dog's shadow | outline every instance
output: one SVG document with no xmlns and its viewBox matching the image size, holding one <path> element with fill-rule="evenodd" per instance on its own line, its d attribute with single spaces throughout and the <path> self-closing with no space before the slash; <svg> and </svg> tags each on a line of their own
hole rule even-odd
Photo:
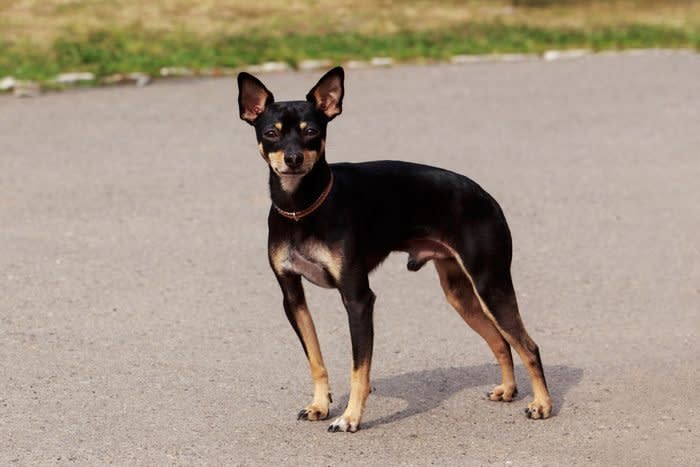
<svg viewBox="0 0 700 467">
<path fill-rule="evenodd" d="M 372 392 L 376 395 L 401 399 L 407 403 L 405 408 L 395 413 L 363 423 L 364 428 L 391 423 L 435 409 L 455 394 L 467 388 L 479 386 L 486 386 L 488 390 L 500 382 L 500 370 L 496 364 L 484 364 L 476 366 L 441 368 L 411 372 L 372 380 Z M 571 387 L 575 386 L 582 380 L 583 369 L 560 365 L 544 367 L 548 385 L 554 403 L 552 415 L 556 415 L 565 401 L 565 396 Z M 532 393 L 529 378 L 525 369 L 520 366 L 515 368 L 516 380 L 520 394 L 513 400 L 531 399 Z M 340 399 L 338 407 L 344 408 L 348 400 L 348 393 Z M 477 395 L 487 404 L 485 393 Z"/>
</svg>

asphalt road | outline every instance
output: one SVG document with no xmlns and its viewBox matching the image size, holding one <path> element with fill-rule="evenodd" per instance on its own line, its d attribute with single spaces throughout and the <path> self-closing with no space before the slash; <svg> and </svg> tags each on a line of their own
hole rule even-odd
<svg viewBox="0 0 700 467">
<path fill-rule="evenodd" d="M 522 413 L 532 395 L 524 367 L 515 361 L 520 395 L 514 403 L 488 403 L 483 395 L 496 383 L 500 372 L 486 345 L 445 302 L 432 266 L 413 274 L 405 271 L 405 255 L 394 255 L 374 274 L 376 342 L 371 394 L 361 432 L 329 434 L 326 423 L 297 422 L 295 413 L 311 399 L 311 384 L 302 350 L 283 314 L 280 293 L 266 260 L 267 171 L 257 152 L 252 129 L 237 118 L 233 79 L 157 83 L 144 89 L 116 88 L 61 93 L 28 100 L 0 97 L 0 465 L 68 464 L 361 465 L 692 465 L 700 459 L 700 348 L 700 55 L 650 53 L 549 62 L 539 61 L 348 70 L 344 114 L 330 125 L 328 160 L 402 159 L 442 166 L 471 176 L 497 198 L 510 221 L 514 239 L 514 278 L 526 327 L 540 346 L 555 407 L 551 420 L 529 421 Z M 349 390 L 350 347 L 345 314 L 336 292 L 306 286 L 335 396 L 331 416 L 341 413 Z M 321 73 L 284 73 L 262 76 L 279 99 L 301 98 Z"/>
</svg>

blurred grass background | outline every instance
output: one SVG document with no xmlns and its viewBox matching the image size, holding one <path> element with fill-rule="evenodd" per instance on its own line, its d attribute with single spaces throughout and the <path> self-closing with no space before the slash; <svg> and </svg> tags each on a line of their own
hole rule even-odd
<svg viewBox="0 0 700 467">
<path fill-rule="evenodd" d="M 156 75 L 163 66 L 183 66 L 197 69 L 211 67 L 235 67 L 273 60 L 296 64 L 302 59 L 329 58 L 336 62 L 387 55 L 401 61 L 443 59 L 455 54 L 541 52 L 548 49 L 591 48 L 595 50 L 656 47 L 691 47 L 700 50 L 700 0 L 452 0 L 438 1 L 416 0 L 270 0 L 257 2 L 238 0 L 0 0 L 0 77 L 9 75 L 22 79 L 46 80 L 63 71 L 91 71 L 99 77 L 118 72 L 141 71 Z"/>
</svg>

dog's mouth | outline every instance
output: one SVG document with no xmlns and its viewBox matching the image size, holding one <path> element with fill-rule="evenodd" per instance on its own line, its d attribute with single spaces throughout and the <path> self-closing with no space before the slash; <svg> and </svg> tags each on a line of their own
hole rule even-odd
<svg viewBox="0 0 700 467">
<path fill-rule="evenodd" d="M 301 176 L 306 174 L 306 171 L 305 171 L 301 169 L 286 169 L 284 170 L 276 170 L 277 174 L 281 176 Z"/>
</svg>

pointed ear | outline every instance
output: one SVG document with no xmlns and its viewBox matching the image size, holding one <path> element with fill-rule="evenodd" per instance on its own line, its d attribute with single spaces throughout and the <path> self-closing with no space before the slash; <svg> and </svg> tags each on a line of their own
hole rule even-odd
<svg viewBox="0 0 700 467">
<path fill-rule="evenodd" d="M 342 112 L 342 102 L 344 95 L 344 71 L 342 67 L 335 67 L 326 73 L 319 81 L 309 92 L 306 97 L 308 101 L 312 103 L 331 120 Z"/>
<path fill-rule="evenodd" d="M 240 72 L 237 79 L 239 91 L 238 100 L 240 118 L 246 121 L 252 125 L 257 118 L 265 109 L 268 105 L 274 102 L 273 94 L 264 86 L 262 82 L 252 75 L 245 72 Z"/>
</svg>

